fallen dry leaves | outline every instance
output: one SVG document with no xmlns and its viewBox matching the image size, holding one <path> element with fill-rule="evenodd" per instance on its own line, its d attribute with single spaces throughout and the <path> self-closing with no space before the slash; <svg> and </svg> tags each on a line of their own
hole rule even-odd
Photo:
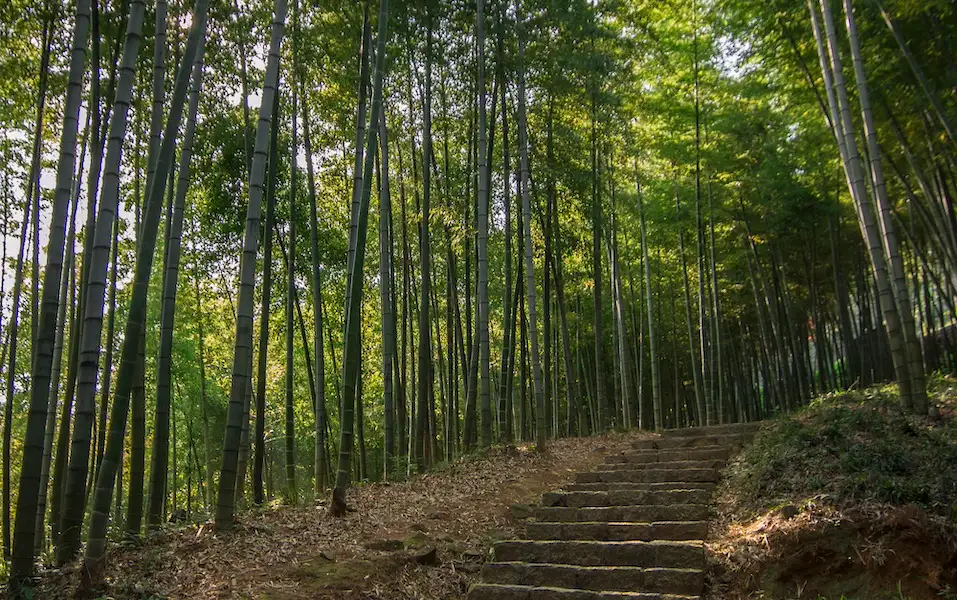
<svg viewBox="0 0 957 600">
<path fill-rule="evenodd" d="M 301 508 L 281 507 L 242 514 L 233 533 L 219 533 L 209 523 L 151 535 L 140 543 L 113 546 L 110 557 L 108 597 L 118 600 L 130 598 L 249 599 L 291 600 L 314 599 L 452 600 L 464 598 L 493 540 L 520 536 L 519 523 L 511 518 L 511 505 L 537 503 L 541 493 L 558 488 L 577 473 L 601 462 L 606 454 L 620 451 L 645 433 L 633 432 L 624 434 L 612 433 L 597 437 L 560 439 L 552 442 L 544 455 L 528 447 L 493 448 L 483 456 L 470 456 L 404 482 L 360 485 L 350 490 L 348 500 L 354 511 L 343 518 L 330 517 L 325 498 L 316 505 Z M 48 572 L 40 589 L 41 597 L 68 597 L 75 582 L 75 572 Z M 413 549 L 426 546 L 437 549 L 436 565 L 420 565 Z M 404 550 L 392 549 L 397 541 L 402 539 Z"/>
</svg>

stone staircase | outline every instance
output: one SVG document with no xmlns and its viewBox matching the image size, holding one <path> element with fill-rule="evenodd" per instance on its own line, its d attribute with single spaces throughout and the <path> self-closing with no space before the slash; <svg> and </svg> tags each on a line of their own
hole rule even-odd
<svg viewBox="0 0 957 600">
<path fill-rule="evenodd" d="M 494 560 L 484 565 L 480 583 L 471 586 L 467 600 L 697 600 L 705 591 L 706 560 L 703 540 L 707 537 L 711 492 L 728 458 L 750 440 L 761 424 L 753 423 L 670 430 L 658 438 L 634 442 L 632 450 L 608 457 L 595 471 L 577 474 L 576 481 L 561 492 L 543 494 L 542 502 L 526 525 L 526 539 L 498 542 L 493 547 Z"/>
</svg>

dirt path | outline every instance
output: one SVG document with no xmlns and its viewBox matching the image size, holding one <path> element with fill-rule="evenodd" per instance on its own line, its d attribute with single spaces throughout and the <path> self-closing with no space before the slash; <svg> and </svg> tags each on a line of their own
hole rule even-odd
<svg viewBox="0 0 957 600">
<path fill-rule="evenodd" d="M 620 453 L 637 441 L 651 438 L 650 433 L 631 433 L 556 440 L 542 456 L 529 447 L 494 448 L 485 457 L 470 456 L 403 483 L 360 485 L 350 492 L 349 502 L 355 510 L 342 520 L 328 516 L 325 497 L 318 505 L 301 508 L 282 507 L 243 514 L 234 534 L 217 533 L 210 523 L 154 534 L 139 544 L 114 546 L 110 555 L 109 596 L 118 600 L 130 598 L 315 600 L 388 599 L 461 599 L 476 580 L 488 548 L 496 540 L 514 538 L 522 522 L 511 515 L 513 504 L 520 514 L 544 492 L 571 482 L 577 473 L 597 467 L 607 455 Z M 68 571 L 46 573 L 38 598 L 69 598 L 77 575 Z"/>
</svg>

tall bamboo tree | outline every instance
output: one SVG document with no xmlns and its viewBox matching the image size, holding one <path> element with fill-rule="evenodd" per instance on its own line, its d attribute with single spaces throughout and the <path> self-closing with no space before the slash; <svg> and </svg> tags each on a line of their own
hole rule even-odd
<svg viewBox="0 0 957 600">
<path fill-rule="evenodd" d="M 531 185 L 528 150 L 527 103 L 524 59 L 525 55 L 525 32 L 520 0 L 515 0 L 516 35 L 518 40 L 518 125 L 521 171 L 521 189 L 523 212 L 523 225 L 526 289 L 528 308 L 528 321 L 531 355 L 531 363 L 535 405 L 536 424 L 535 429 L 536 448 L 540 451 L 545 451 L 547 432 L 545 412 L 545 392 L 539 352 L 539 334 L 536 310 L 537 301 L 531 232 Z"/>
<path fill-rule="evenodd" d="M 79 550 L 81 531 L 86 510 L 91 435 L 94 419 L 95 391 L 101 342 L 105 289 L 112 238 L 113 222 L 118 212 L 122 142 L 126 134 L 128 110 L 132 102 L 133 79 L 145 13 L 145 3 L 141 0 L 131 0 L 126 33 L 110 124 L 100 205 L 96 215 L 96 228 L 86 234 L 93 236 L 86 286 L 79 292 L 85 295 L 82 333 L 77 379 L 75 418 L 60 527 L 60 537 L 57 549 L 57 563 L 62 565 L 71 560 Z"/>
<path fill-rule="evenodd" d="M 30 409 L 25 435 L 17 502 L 17 512 L 11 559 L 10 590 L 17 596 L 29 597 L 28 587 L 34 564 L 37 504 L 40 491 L 47 409 L 49 401 L 59 300 L 59 287 L 62 270 L 67 215 L 73 186 L 83 75 L 88 45 L 91 6 L 88 0 L 78 0 L 76 7 L 68 83 L 64 107 L 56 185 L 44 276 L 40 319 L 35 339 L 30 391 Z M 12 378 L 8 382 L 5 428 L 10 429 Z M 37 123 L 42 123 L 45 89 L 41 89 L 41 98 L 38 102 Z M 9 512 L 5 516 L 6 532 L 4 549 L 9 548 Z M 4 497 L 10 498 L 9 477 L 4 483 Z M 11 336 L 10 357 L 15 354 L 16 342 Z M 5 449 L 5 469 L 9 469 L 9 452 Z M 20 258 L 23 254 L 22 244 L 26 237 L 24 230 L 21 234 Z M 7 375 L 13 376 L 12 365 Z M 28 220 L 25 210 L 24 223 Z M 17 277 L 22 277 L 22 268 Z M 17 309 L 15 299 L 14 316 Z"/>
<path fill-rule="evenodd" d="M 355 260 L 351 266 L 352 275 L 348 281 L 345 335 L 343 353 L 342 402 L 338 469 L 335 487 L 333 491 L 331 513 L 342 517 L 347 509 L 345 493 L 351 482 L 351 461 L 353 445 L 354 410 L 360 366 L 359 362 L 361 325 L 360 311 L 363 282 L 361 275 L 365 257 L 365 247 L 375 150 L 377 144 L 379 127 L 371 127 L 368 131 L 368 138 L 363 173 L 363 186 L 356 221 L 356 235 L 350 242 Z M 384 73 L 386 42 L 388 35 L 388 0 L 380 0 L 371 111 L 374 116 L 380 114 L 382 101 L 382 84 Z"/>
<path fill-rule="evenodd" d="M 90 528 L 84 563 L 84 582 L 91 586 L 99 583 L 103 575 L 106 557 L 106 540 L 117 470 L 122 454 L 127 414 L 145 318 L 149 283 L 162 208 L 161 198 L 172 164 L 177 135 L 182 119 L 189 81 L 206 32 L 208 0 L 197 0 L 192 16 L 192 24 L 182 61 L 178 67 L 167 120 L 157 162 L 155 176 L 147 196 L 141 240 L 137 253 L 134 269 L 133 287 L 121 355 L 106 447 L 93 496 Z M 102 314 L 102 294 L 100 300 Z"/>
<path fill-rule="evenodd" d="M 186 197 L 191 175 L 190 167 L 199 101 L 202 85 L 204 44 L 201 39 L 192 70 L 192 82 L 189 94 L 188 114 L 179 161 L 178 180 L 169 231 L 167 235 L 167 257 L 163 292 L 157 379 L 156 400 L 147 521 L 148 528 L 157 528 L 162 524 L 165 511 L 169 449 L 169 432 L 172 404 L 172 393 L 173 329 L 177 298 L 181 255 L 181 244 Z"/>
<path fill-rule="evenodd" d="M 215 519 L 217 528 L 228 530 L 232 528 L 233 522 L 240 441 L 246 393 L 251 377 L 253 291 L 255 283 L 256 259 L 260 224 L 270 126 L 274 115 L 274 104 L 278 102 L 279 66 L 281 46 L 284 33 L 287 8 L 287 0 L 276 0 L 273 13 L 270 43 L 249 181 L 249 195 L 240 267 L 240 276 L 232 373 L 226 429 L 223 445 L 223 459 L 221 467 Z"/>
<path fill-rule="evenodd" d="M 492 415 L 490 389 L 489 307 L 488 288 L 488 254 L 487 250 L 489 223 L 489 189 L 486 152 L 488 143 L 487 134 L 485 62 L 485 23 L 484 0 L 477 0 L 476 21 L 476 51 L 478 76 L 478 140 L 477 155 L 478 159 L 477 218 L 477 261 L 478 275 L 477 279 L 479 356 L 481 444 L 488 447 L 491 443 L 492 435 Z"/>
<path fill-rule="evenodd" d="M 292 130 L 290 168 L 290 182 L 288 200 L 288 239 L 286 316 L 285 337 L 286 360 L 285 371 L 285 438 L 284 442 L 285 456 L 286 492 L 289 501 L 294 505 L 297 501 L 295 451 L 294 388 L 294 329 L 296 284 L 295 279 L 296 235 L 295 222 L 295 198 L 297 190 L 298 114 L 295 73 L 290 75 L 290 87 L 293 91 L 292 95 L 291 116 Z M 294 30 L 298 28 L 298 0 L 293 0 Z"/>
</svg>

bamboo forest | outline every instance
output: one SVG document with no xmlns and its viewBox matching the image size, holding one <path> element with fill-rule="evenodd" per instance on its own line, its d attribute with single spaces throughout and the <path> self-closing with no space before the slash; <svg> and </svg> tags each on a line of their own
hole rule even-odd
<svg viewBox="0 0 957 600">
<path fill-rule="evenodd" d="M 159 598 L 574 600 L 625 598 L 957 598 L 957 6 L 945 0 L 5 0 L 0 6 L 0 404 L 2 408 L 2 564 L 0 576 L 11 598 Z"/>
</svg>

